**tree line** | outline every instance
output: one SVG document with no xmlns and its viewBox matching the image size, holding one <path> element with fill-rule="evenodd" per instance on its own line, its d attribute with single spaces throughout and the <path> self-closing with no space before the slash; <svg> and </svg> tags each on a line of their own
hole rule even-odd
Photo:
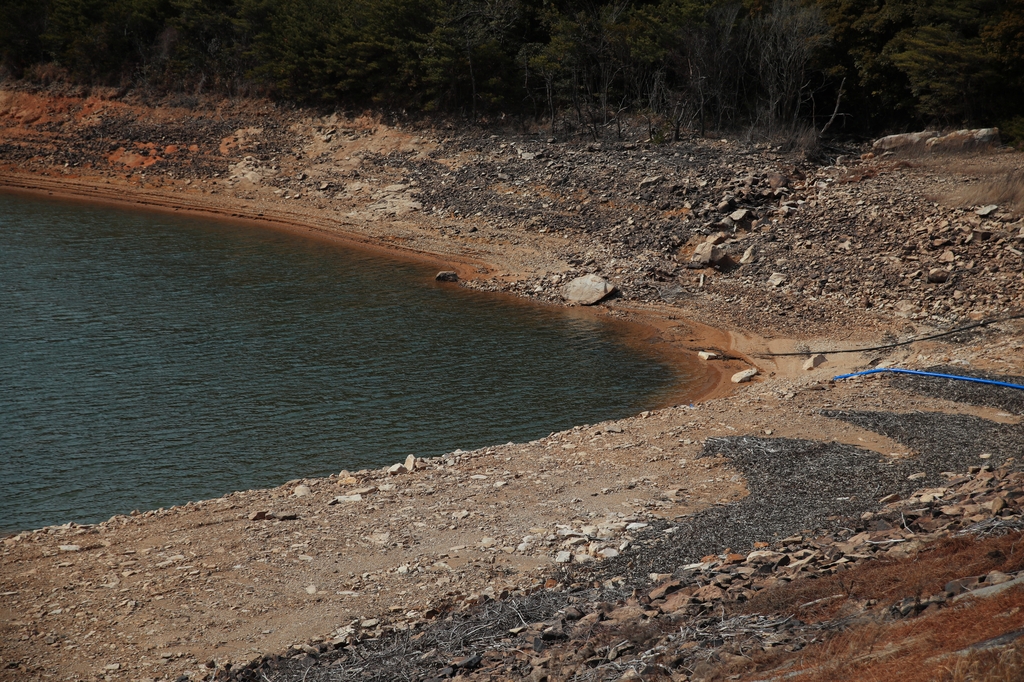
<svg viewBox="0 0 1024 682">
<path fill-rule="evenodd" d="M 400 111 L 457 114 L 472 120 L 532 116 L 598 139 L 619 125 L 623 113 L 648 117 L 653 135 L 678 137 L 683 130 L 703 132 L 747 128 L 770 134 L 812 130 L 858 135 L 925 126 L 997 125 L 1024 139 L 1024 0 L 610 0 L 3 0 L 0 4 L 0 74 L 10 78 L 65 78 L 79 83 L 142 87 L 193 94 L 266 95 L 306 104 L 345 108 L 368 106 Z"/>
</svg>

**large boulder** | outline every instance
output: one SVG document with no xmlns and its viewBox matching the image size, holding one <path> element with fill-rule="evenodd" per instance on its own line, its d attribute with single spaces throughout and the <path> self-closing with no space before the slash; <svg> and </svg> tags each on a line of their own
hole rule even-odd
<svg viewBox="0 0 1024 682">
<path fill-rule="evenodd" d="M 872 146 L 874 150 L 882 152 L 889 151 L 895 151 L 918 147 L 923 148 L 927 141 L 940 135 L 938 131 L 922 131 L 924 132 L 898 134 L 888 136 L 875 140 Z"/>
<path fill-rule="evenodd" d="M 926 141 L 926 146 L 930 151 L 941 152 L 958 152 L 988 148 L 1000 145 L 1000 136 L 998 128 L 984 128 L 982 129 L 964 129 L 939 137 L 934 137 Z"/>
<path fill-rule="evenodd" d="M 563 295 L 566 300 L 584 305 L 593 305 L 606 297 L 615 291 L 615 286 L 603 278 L 595 274 L 589 274 L 570 281 L 563 289 Z"/>
</svg>

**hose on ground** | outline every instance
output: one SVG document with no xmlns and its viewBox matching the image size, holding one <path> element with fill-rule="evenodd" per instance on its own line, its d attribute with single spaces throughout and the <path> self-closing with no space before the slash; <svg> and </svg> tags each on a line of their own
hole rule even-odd
<svg viewBox="0 0 1024 682">
<path fill-rule="evenodd" d="M 832 381 L 836 381 L 859 376 L 881 373 L 896 373 L 958 380 L 1017 389 L 1024 390 L 1024 385 L 1016 384 L 994 380 L 975 377 L 955 375 L 915 370 L 895 368 L 876 368 L 848 374 L 835 376 Z"/>
</svg>

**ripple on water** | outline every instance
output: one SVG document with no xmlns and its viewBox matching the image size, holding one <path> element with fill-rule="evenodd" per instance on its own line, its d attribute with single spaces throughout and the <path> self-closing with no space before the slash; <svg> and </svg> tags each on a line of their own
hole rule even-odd
<svg viewBox="0 0 1024 682">
<path fill-rule="evenodd" d="M 70 521 L 93 522 L 120 513 L 218 496 L 233 490 L 276 485 L 290 479 L 388 464 L 411 452 L 424 457 L 490 444 L 533 439 L 576 424 L 626 416 L 659 403 L 681 381 L 678 372 L 625 346 L 607 325 L 595 319 L 433 283 L 431 268 L 348 250 L 334 244 L 270 230 L 163 215 L 114 210 L 0 195 L 0 402 L 1 528 L 16 529 Z"/>
</svg>

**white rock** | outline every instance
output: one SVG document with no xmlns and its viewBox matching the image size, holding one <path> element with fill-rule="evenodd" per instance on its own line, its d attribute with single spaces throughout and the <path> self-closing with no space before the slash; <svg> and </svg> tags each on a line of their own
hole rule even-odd
<svg viewBox="0 0 1024 682">
<path fill-rule="evenodd" d="M 308 486 L 303 484 L 295 487 L 292 493 L 294 497 L 304 497 L 312 494 L 311 488 Z"/>
<path fill-rule="evenodd" d="M 956 131 L 940 137 L 935 137 L 927 140 L 925 144 L 930 151 L 941 152 L 956 152 L 995 146 L 1000 144 L 1000 134 L 998 128 L 984 128 L 980 129 L 967 129 Z"/>
<path fill-rule="evenodd" d="M 872 146 L 876 151 L 885 151 L 894 150 L 923 145 L 929 140 L 939 136 L 938 131 L 924 131 L 922 132 L 891 135 L 875 140 Z"/>
<path fill-rule="evenodd" d="M 706 361 L 718 358 L 718 356 L 716 353 L 708 351 L 701 351 L 697 353 L 699 358 Z"/>
<path fill-rule="evenodd" d="M 401 463 L 397 463 L 388 468 L 387 473 L 390 475 L 396 475 L 408 473 L 409 470 Z"/>
<path fill-rule="evenodd" d="M 600 550 L 599 553 L 603 558 L 613 558 L 619 556 L 619 551 L 614 548 L 608 547 Z"/>
<path fill-rule="evenodd" d="M 354 494 L 350 495 L 342 495 L 338 496 L 331 501 L 330 504 L 344 503 L 355 502 L 360 502 L 364 499 L 361 494 Z"/>
<path fill-rule="evenodd" d="M 69 544 L 65 545 L 59 545 L 58 547 L 59 551 L 66 552 L 76 552 L 81 549 L 79 545 Z"/>
<path fill-rule="evenodd" d="M 750 380 L 759 373 L 756 368 L 752 368 L 735 373 L 731 378 L 732 383 L 742 383 Z"/>
<path fill-rule="evenodd" d="M 815 354 L 806 360 L 803 364 L 803 370 L 812 370 L 825 363 L 827 360 L 826 356 L 822 354 Z"/>
<path fill-rule="evenodd" d="M 740 259 L 740 264 L 749 264 L 755 260 L 755 255 L 756 251 L 754 245 L 750 245 L 744 252 Z"/>
<path fill-rule="evenodd" d="M 316 586 L 312 585 L 308 585 L 305 589 L 306 592 L 311 595 L 317 593 L 317 589 Z"/>
<path fill-rule="evenodd" d="M 415 469 L 416 458 L 414 454 L 409 454 L 406 459 L 404 465 L 407 470 L 411 472 Z"/>
<path fill-rule="evenodd" d="M 583 305 L 593 305 L 614 292 L 616 288 L 610 282 L 595 274 L 589 274 L 572 280 L 563 288 L 563 295 L 567 300 L 579 303 Z"/>
<path fill-rule="evenodd" d="M 697 246 L 694 252 L 691 261 L 704 265 L 712 265 L 718 263 L 724 259 L 726 254 L 724 249 L 710 242 L 704 242 Z"/>
<path fill-rule="evenodd" d="M 786 275 L 782 273 L 775 272 L 768 278 L 767 283 L 774 287 L 778 287 L 782 285 L 786 280 Z"/>
<path fill-rule="evenodd" d="M 981 217 L 987 217 L 998 209 L 998 205 L 991 204 L 980 208 L 975 211 L 976 214 Z"/>
<path fill-rule="evenodd" d="M 570 563 L 572 560 L 572 553 L 568 551 L 561 551 L 556 554 L 555 559 L 555 563 Z"/>
</svg>

